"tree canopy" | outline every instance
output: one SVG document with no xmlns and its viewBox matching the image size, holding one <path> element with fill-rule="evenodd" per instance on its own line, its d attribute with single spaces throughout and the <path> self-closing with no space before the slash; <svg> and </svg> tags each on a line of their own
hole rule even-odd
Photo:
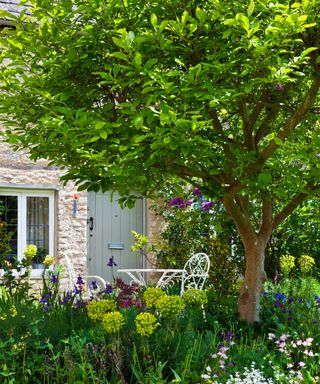
<svg viewBox="0 0 320 384">
<path fill-rule="evenodd" d="M 245 247 L 257 237 L 267 239 L 273 229 L 280 223 L 308 196 L 317 192 L 320 178 L 319 159 L 320 140 L 318 118 L 319 109 L 320 65 L 319 0 L 282 1 L 172 0 L 159 1 L 133 0 L 31 0 L 31 15 L 22 12 L 19 17 L 1 13 L 12 20 L 15 29 L 5 28 L 1 36 L 1 82 L 0 107 L 1 117 L 7 128 L 6 137 L 16 148 L 29 147 L 33 159 L 46 158 L 68 169 L 66 177 L 77 181 L 81 189 L 117 190 L 124 196 L 134 191 L 147 195 L 161 187 L 168 178 L 177 177 L 200 187 L 208 197 L 221 199 L 236 225 Z"/>
</svg>

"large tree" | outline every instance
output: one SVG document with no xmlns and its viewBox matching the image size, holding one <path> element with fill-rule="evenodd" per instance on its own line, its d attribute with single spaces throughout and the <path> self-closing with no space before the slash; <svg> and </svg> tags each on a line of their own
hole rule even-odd
<svg viewBox="0 0 320 384">
<path fill-rule="evenodd" d="M 33 159 L 46 158 L 59 166 L 68 168 L 66 178 L 75 179 L 83 189 L 118 190 L 124 197 L 133 191 L 147 195 L 159 189 L 168 178 L 177 177 L 199 187 L 210 199 L 220 199 L 233 220 L 244 245 L 246 257 L 246 270 L 238 301 L 240 317 L 250 322 L 259 320 L 259 298 L 265 277 L 264 266 L 265 247 L 272 232 L 306 197 L 316 193 L 320 180 L 319 157 L 320 133 L 318 121 L 320 76 L 319 67 L 320 30 L 319 25 L 320 1 L 220 0 L 30 0 L 31 8 L 17 17 L 2 13 L 15 27 L 3 29 L 0 43 L 2 64 L 0 102 L 2 119 L 7 127 L 6 138 L 17 148 L 28 148 Z"/>
</svg>

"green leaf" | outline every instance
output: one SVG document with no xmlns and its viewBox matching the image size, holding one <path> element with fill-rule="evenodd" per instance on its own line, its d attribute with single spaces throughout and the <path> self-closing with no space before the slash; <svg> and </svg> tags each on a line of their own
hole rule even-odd
<svg viewBox="0 0 320 384">
<path fill-rule="evenodd" d="M 122 173 L 122 168 L 117 165 L 113 165 L 109 168 L 111 172 L 118 176 L 119 175 Z"/>
<path fill-rule="evenodd" d="M 122 52 L 118 51 L 119 52 L 114 52 L 110 54 L 111 57 L 115 57 L 119 59 L 123 60 L 127 62 L 129 61 L 128 58 L 128 56 Z"/>
<path fill-rule="evenodd" d="M 265 187 L 271 184 L 272 180 L 272 178 L 271 174 L 267 173 L 260 173 L 258 177 L 258 185 L 261 187 Z"/>
<path fill-rule="evenodd" d="M 156 28 L 157 24 L 157 16 L 153 13 L 150 18 L 151 23 L 154 28 Z"/>
<path fill-rule="evenodd" d="M 139 143 L 145 140 L 146 138 L 146 136 L 142 135 L 138 136 L 135 136 L 133 140 L 134 143 Z"/>
<path fill-rule="evenodd" d="M 138 51 L 135 55 L 134 60 L 135 64 L 139 67 L 141 67 L 142 63 L 142 56 Z"/>
<path fill-rule="evenodd" d="M 106 139 L 107 137 L 107 132 L 105 130 L 101 130 L 99 133 L 99 134 L 102 139 Z"/>
<path fill-rule="evenodd" d="M 306 49 L 302 52 L 301 57 L 304 57 L 310 55 L 308 54 L 314 51 L 318 50 L 318 47 L 311 47 Z"/>
<path fill-rule="evenodd" d="M 201 22 L 204 22 L 205 21 L 207 17 L 207 13 L 200 8 L 198 6 L 196 9 L 196 15 L 197 19 Z"/>
<path fill-rule="evenodd" d="M 121 39 L 116 37 L 112 37 L 112 39 L 115 45 L 126 50 L 127 50 L 127 46 L 125 44 Z"/>
<path fill-rule="evenodd" d="M 144 120 L 142 116 L 141 115 L 137 116 L 134 120 L 134 124 L 137 129 L 139 129 L 143 127 Z"/>
<path fill-rule="evenodd" d="M 250 17 L 254 11 L 255 6 L 254 1 L 255 0 L 250 0 L 250 1 L 247 11 L 247 15 Z"/>
<path fill-rule="evenodd" d="M 129 47 L 132 44 L 135 38 L 135 33 L 133 31 L 129 31 L 129 32 L 126 37 L 126 42 L 127 40 Z"/>
<path fill-rule="evenodd" d="M 103 121 L 97 121 L 99 122 L 94 122 L 95 126 L 95 129 L 98 130 L 99 130 L 105 126 L 105 122 Z"/>
</svg>

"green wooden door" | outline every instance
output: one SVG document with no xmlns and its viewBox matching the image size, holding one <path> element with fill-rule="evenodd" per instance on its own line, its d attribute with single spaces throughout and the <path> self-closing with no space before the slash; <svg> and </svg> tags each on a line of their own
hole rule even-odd
<svg viewBox="0 0 320 384">
<path fill-rule="evenodd" d="M 126 276 L 120 272 L 119 276 L 116 271 L 121 268 L 142 268 L 142 262 L 141 257 L 131 252 L 130 248 L 133 243 L 133 237 L 130 230 L 134 230 L 140 233 L 144 233 L 144 200 L 137 200 L 134 208 L 130 209 L 126 208 L 122 209 L 117 202 L 118 197 L 117 193 L 113 195 L 113 201 L 110 201 L 110 193 L 100 193 L 88 192 L 88 273 L 91 275 L 99 275 L 111 282 L 113 278 L 118 276 L 127 281 Z M 113 267 L 108 266 L 108 262 L 112 256 L 114 261 L 117 265 Z"/>
</svg>

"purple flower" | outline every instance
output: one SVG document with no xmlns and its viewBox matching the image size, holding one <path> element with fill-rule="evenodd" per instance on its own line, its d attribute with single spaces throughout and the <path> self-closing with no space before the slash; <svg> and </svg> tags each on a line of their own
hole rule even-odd
<svg viewBox="0 0 320 384">
<path fill-rule="evenodd" d="M 73 291 L 75 295 L 77 295 L 81 293 L 82 292 L 81 285 L 79 288 L 75 286 L 75 287 L 74 291 Z"/>
<path fill-rule="evenodd" d="M 179 197 L 175 197 L 173 198 L 172 198 L 168 204 L 170 206 L 178 206 L 184 204 L 184 202 L 183 198 Z"/>
<path fill-rule="evenodd" d="M 98 286 L 96 281 L 92 281 L 91 284 L 91 289 L 96 290 L 98 289 Z"/>
<path fill-rule="evenodd" d="M 293 297 L 289 297 L 288 300 L 288 304 L 292 304 L 290 303 L 294 302 L 294 298 Z"/>
<path fill-rule="evenodd" d="M 117 266 L 117 265 L 114 260 L 114 256 L 113 255 L 110 259 L 109 257 L 109 260 L 107 264 L 107 266 L 111 267 L 116 266 Z"/>
<path fill-rule="evenodd" d="M 214 203 L 212 202 L 204 202 L 202 205 L 202 210 L 205 211 L 209 211 L 214 205 Z"/>
<path fill-rule="evenodd" d="M 103 293 L 104 293 L 108 294 L 113 292 L 113 289 L 111 284 L 107 284 L 106 287 L 102 292 Z"/>
<path fill-rule="evenodd" d="M 275 297 L 280 300 L 284 300 L 286 297 L 287 296 L 283 293 L 277 293 L 276 292 Z"/>
<path fill-rule="evenodd" d="M 80 275 L 77 277 L 77 281 L 76 284 L 79 285 L 84 285 L 85 283 L 81 276 Z"/>
<path fill-rule="evenodd" d="M 275 301 L 274 306 L 278 308 L 282 307 L 282 302 L 280 300 L 276 300 L 278 301 Z"/>
<path fill-rule="evenodd" d="M 202 193 L 200 189 L 197 187 L 192 190 L 192 194 L 193 194 L 199 197 L 199 198 L 202 197 Z"/>
<path fill-rule="evenodd" d="M 44 296 L 45 295 L 42 295 L 40 301 L 40 303 L 46 304 L 47 302 L 47 301 Z"/>
<path fill-rule="evenodd" d="M 50 280 L 51 282 L 55 284 L 59 282 L 58 275 L 53 274 Z"/>
<path fill-rule="evenodd" d="M 275 86 L 275 90 L 280 91 L 284 90 L 283 89 L 283 85 L 279 84 L 276 84 Z"/>
</svg>

